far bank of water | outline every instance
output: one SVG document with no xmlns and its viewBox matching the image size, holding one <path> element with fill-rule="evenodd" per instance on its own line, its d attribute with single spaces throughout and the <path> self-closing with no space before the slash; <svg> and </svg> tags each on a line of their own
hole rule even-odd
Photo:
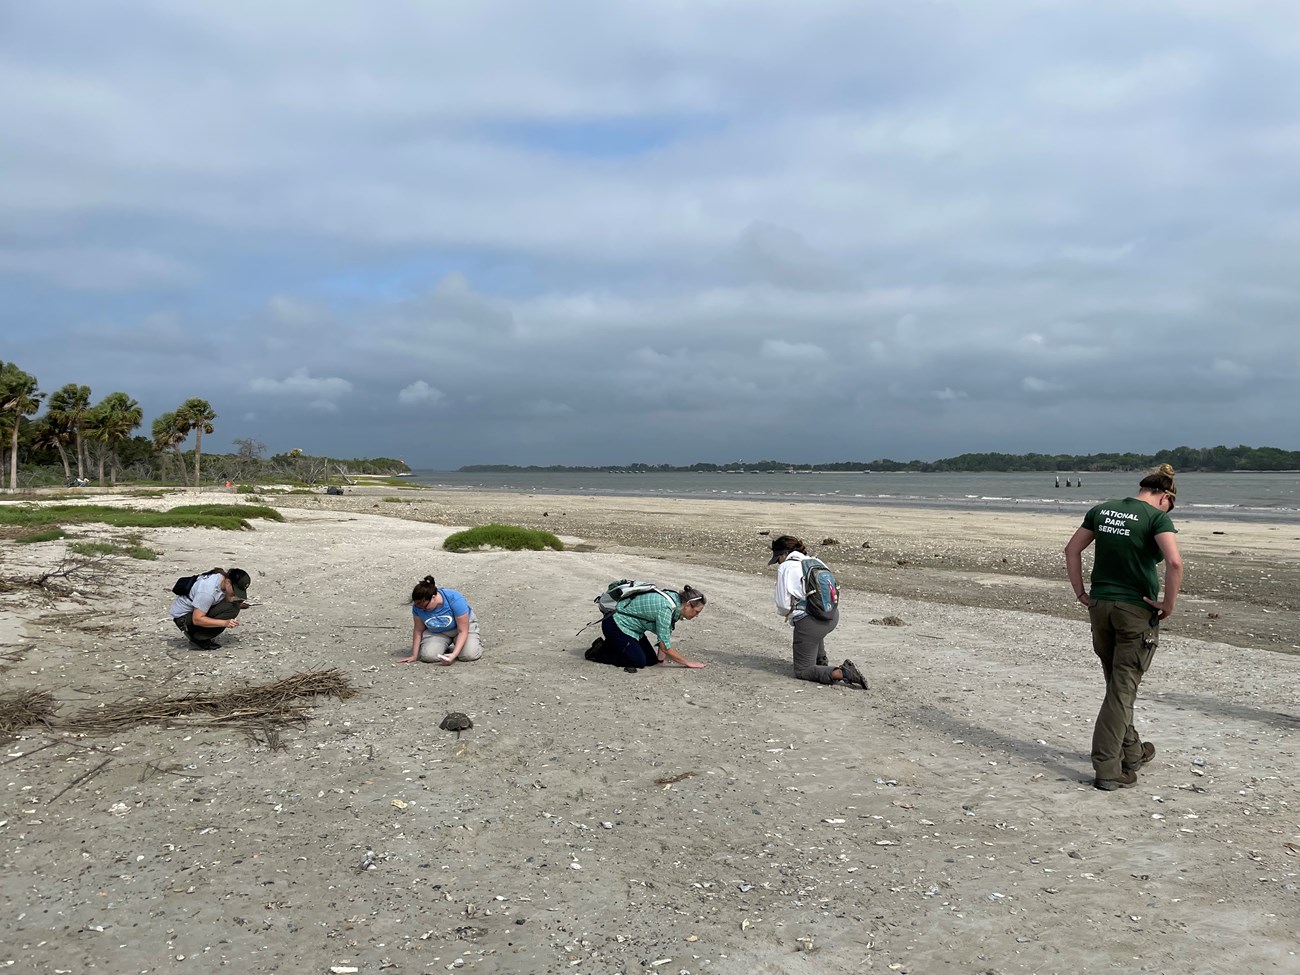
<svg viewBox="0 0 1300 975">
<path fill-rule="evenodd" d="M 461 472 L 414 471 L 411 482 L 446 489 L 541 494 L 584 494 L 608 496 L 670 497 L 920 507 L 1039 511 L 1080 514 L 1099 501 L 1136 494 L 1141 472 L 1075 474 L 1011 473 L 825 473 L 557 472 Z M 1274 521 L 1300 521 L 1300 473 L 1189 473 L 1178 475 L 1179 495 L 1175 518 L 1204 517 L 1256 519 Z"/>
</svg>

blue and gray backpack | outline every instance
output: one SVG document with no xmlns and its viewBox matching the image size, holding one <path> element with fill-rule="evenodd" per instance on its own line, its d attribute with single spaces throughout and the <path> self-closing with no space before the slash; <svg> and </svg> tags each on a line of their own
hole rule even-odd
<svg viewBox="0 0 1300 975">
<path fill-rule="evenodd" d="M 831 570 L 820 560 L 810 557 L 806 557 L 800 561 L 805 593 L 804 608 L 808 615 L 820 620 L 832 620 L 839 601 L 838 584 Z"/>
</svg>

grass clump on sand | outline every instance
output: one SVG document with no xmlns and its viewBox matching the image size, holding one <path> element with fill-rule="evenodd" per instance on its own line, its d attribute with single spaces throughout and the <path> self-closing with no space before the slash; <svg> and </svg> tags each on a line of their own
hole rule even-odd
<svg viewBox="0 0 1300 975">
<path fill-rule="evenodd" d="M 77 542 L 69 545 L 69 550 L 77 554 L 89 556 L 121 555 L 140 560 L 156 560 L 158 556 L 157 552 L 141 544 L 137 543 L 122 545 L 111 542 Z"/>
<path fill-rule="evenodd" d="M 67 537 L 67 533 L 60 528 L 53 528 L 17 537 L 15 541 L 22 544 L 35 543 L 57 540 Z"/>
<path fill-rule="evenodd" d="M 513 550 L 532 550 L 537 551 L 548 549 L 563 551 L 564 546 L 560 539 L 550 532 L 500 524 L 488 524 L 452 534 L 445 541 L 444 548 L 451 551 L 463 551 L 486 547 Z"/>
<path fill-rule="evenodd" d="M 167 511 L 150 511 L 86 504 L 74 505 L 53 505 L 38 507 L 0 507 L 0 524 L 36 529 L 47 528 L 53 529 L 65 524 L 94 523 L 126 528 L 182 527 L 209 527 L 227 530 L 252 530 L 248 520 L 256 518 L 283 522 L 283 515 L 274 509 L 262 506 L 227 504 L 215 504 L 180 506 Z"/>
</svg>

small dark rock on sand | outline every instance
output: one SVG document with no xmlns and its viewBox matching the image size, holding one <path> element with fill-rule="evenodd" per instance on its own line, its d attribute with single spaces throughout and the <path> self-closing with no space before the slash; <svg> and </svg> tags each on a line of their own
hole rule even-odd
<svg viewBox="0 0 1300 975">
<path fill-rule="evenodd" d="M 458 738 L 463 731 L 473 728 L 472 720 L 465 714 L 460 712 L 450 712 L 444 718 L 439 726 L 442 730 L 455 731 Z"/>
</svg>

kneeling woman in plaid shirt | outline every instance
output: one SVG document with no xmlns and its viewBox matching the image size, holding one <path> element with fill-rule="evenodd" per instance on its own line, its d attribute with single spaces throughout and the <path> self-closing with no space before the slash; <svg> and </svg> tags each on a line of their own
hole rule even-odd
<svg viewBox="0 0 1300 975">
<path fill-rule="evenodd" d="M 669 590 L 643 593 L 621 601 L 615 611 L 601 620 L 603 638 L 597 640 L 585 655 L 587 660 L 630 668 L 638 669 L 669 661 L 691 669 L 703 668 L 706 664 L 686 659 L 673 646 L 672 629 L 680 619 L 691 620 L 698 616 L 707 602 L 705 594 L 690 586 L 684 586 L 680 593 Z M 658 647 L 653 646 L 646 635 L 649 630 L 656 635 Z"/>
</svg>

